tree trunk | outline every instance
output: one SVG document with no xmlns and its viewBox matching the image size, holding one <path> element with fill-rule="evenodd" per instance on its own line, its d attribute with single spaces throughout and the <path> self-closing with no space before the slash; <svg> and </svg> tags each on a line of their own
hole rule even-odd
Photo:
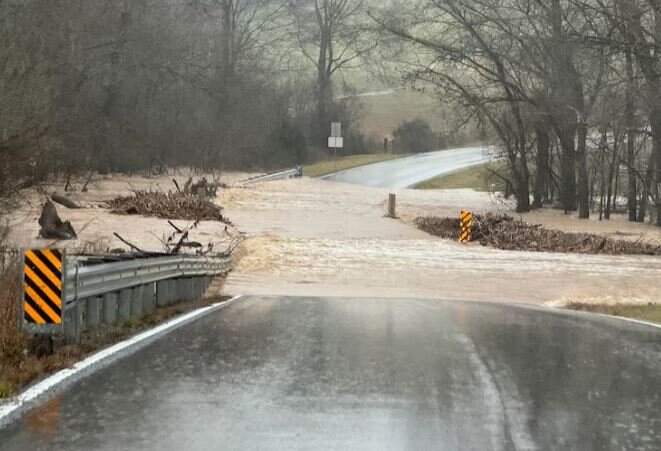
<svg viewBox="0 0 661 451">
<path fill-rule="evenodd" d="M 537 164 L 537 170 L 535 182 L 533 208 L 538 209 L 542 207 L 547 199 L 548 187 L 548 183 L 550 174 L 549 163 L 549 149 L 550 145 L 549 134 L 547 130 L 541 127 L 536 127 L 537 149 L 537 154 L 536 158 Z"/>
<path fill-rule="evenodd" d="M 647 215 L 647 211 L 649 203 L 650 194 L 651 186 L 653 182 L 654 174 L 654 155 L 652 154 L 648 162 L 648 166 L 643 183 L 641 199 L 640 200 L 640 207 L 637 222 L 644 223 Z"/>
<path fill-rule="evenodd" d="M 589 200 L 589 184 L 587 166 L 586 144 L 587 136 L 587 124 L 581 121 L 578 127 L 578 144 L 577 151 L 578 181 L 577 193 L 579 208 L 579 219 L 589 219 L 590 215 Z"/>
<path fill-rule="evenodd" d="M 576 184 L 576 164 L 575 137 L 575 129 L 568 129 L 564 128 L 556 131 L 560 144 L 561 149 L 560 162 L 560 200 L 562 207 L 565 212 L 575 211 L 577 209 Z"/>
<path fill-rule="evenodd" d="M 525 150 L 525 144 L 521 143 L 521 149 L 519 163 L 518 177 L 517 184 L 518 184 L 517 191 L 517 207 L 516 212 L 521 213 L 530 212 L 530 190 L 529 181 L 530 177 Z"/>
<path fill-rule="evenodd" d="M 651 125 L 653 145 L 653 164 L 649 166 L 655 167 L 655 172 L 652 191 L 656 205 L 656 225 L 661 227 L 661 108 L 655 108 L 651 116 Z"/>
<path fill-rule="evenodd" d="M 599 205 L 599 220 L 601 221 L 604 216 L 604 208 L 605 188 L 606 182 L 605 171 L 606 173 L 605 164 L 605 158 L 607 143 L 607 132 L 603 129 L 599 147 L 599 162 L 600 174 Z"/>
<path fill-rule="evenodd" d="M 635 167 L 635 143 L 636 139 L 635 122 L 635 106 L 634 102 L 635 90 L 635 77 L 631 47 L 628 45 L 625 54 L 626 61 L 627 85 L 625 111 L 625 120 L 627 128 L 627 166 L 628 182 L 627 197 L 629 217 L 629 221 L 633 222 L 637 222 L 638 196 L 637 177 Z"/>
</svg>

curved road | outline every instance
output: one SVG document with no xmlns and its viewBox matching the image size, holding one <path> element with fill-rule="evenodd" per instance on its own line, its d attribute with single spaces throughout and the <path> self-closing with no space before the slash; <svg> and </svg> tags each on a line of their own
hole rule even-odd
<svg viewBox="0 0 661 451">
<path fill-rule="evenodd" d="M 499 305 L 400 299 L 250 298 L 243 300 L 168 335 L 131 356 L 79 382 L 0 433 L 1 450 L 111 450 L 304 449 L 381 450 L 424 449 L 467 450 L 661 450 L 661 329 L 584 314 Z"/>
<path fill-rule="evenodd" d="M 329 175 L 322 178 L 328 180 L 376 187 L 393 188 L 408 188 L 441 175 L 450 174 L 470 167 L 487 163 L 493 159 L 489 154 L 489 147 L 474 147 L 440 151 L 416 155 L 399 159 L 354 168 Z"/>
</svg>

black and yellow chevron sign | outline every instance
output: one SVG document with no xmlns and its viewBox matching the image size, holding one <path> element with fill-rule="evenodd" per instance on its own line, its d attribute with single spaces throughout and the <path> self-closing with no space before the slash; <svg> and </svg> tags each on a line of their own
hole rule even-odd
<svg viewBox="0 0 661 451">
<path fill-rule="evenodd" d="M 463 243 L 469 243 L 472 239 L 473 213 L 466 211 L 462 211 L 460 218 L 460 241 Z"/>
<path fill-rule="evenodd" d="M 24 277 L 23 284 L 23 322 L 28 325 L 62 325 L 63 285 L 63 256 L 60 251 L 48 249 L 39 249 L 25 251 L 23 273 Z"/>
</svg>

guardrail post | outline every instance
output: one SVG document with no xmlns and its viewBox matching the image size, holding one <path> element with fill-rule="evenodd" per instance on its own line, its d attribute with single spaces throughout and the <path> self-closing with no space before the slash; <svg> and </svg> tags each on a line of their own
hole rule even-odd
<svg viewBox="0 0 661 451">
<path fill-rule="evenodd" d="M 191 280 L 191 300 L 196 301 L 200 300 L 200 278 L 198 277 L 192 277 Z"/>
<path fill-rule="evenodd" d="M 81 308 L 82 302 L 76 301 L 74 305 L 64 309 L 63 327 L 65 340 L 67 344 L 75 344 L 80 342 L 81 330 Z"/>
<path fill-rule="evenodd" d="M 165 307 L 168 303 L 168 281 L 160 281 L 156 283 L 156 297 L 157 295 L 156 301 L 158 307 Z"/>
<path fill-rule="evenodd" d="M 122 322 L 128 320 L 131 316 L 131 300 L 133 289 L 129 287 L 128 289 L 124 289 L 120 291 L 119 296 L 119 318 Z"/>
<path fill-rule="evenodd" d="M 117 293 L 108 293 L 103 296 L 103 323 L 106 325 L 115 325 L 117 322 L 118 310 L 119 306 L 118 297 Z"/>
<path fill-rule="evenodd" d="M 138 318 L 138 319 L 142 316 L 143 310 L 143 292 L 144 286 L 138 286 L 133 288 L 131 298 L 131 308 L 130 310 L 131 318 Z"/>
<path fill-rule="evenodd" d="M 182 290 L 182 298 L 179 300 L 182 302 L 187 302 L 197 300 L 195 299 L 194 282 L 194 277 L 189 277 L 187 278 L 183 278 L 181 282 Z"/>
<path fill-rule="evenodd" d="M 173 279 L 169 279 L 167 282 L 167 304 L 169 305 L 173 304 L 177 302 L 177 281 Z"/>
<path fill-rule="evenodd" d="M 212 285 L 213 285 L 214 277 L 210 276 L 207 276 L 205 279 L 205 285 L 203 295 L 204 298 L 206 298 L 208 292 Z"/>
<path fill-rule="evenodd" d="M 208 276 L 204 276 L 201 280 L 202 284 L 201 291 L 201 299 L 203 299 L 206 297 L 206 293 L 210 284 L 209 279 L 210 281 L 210 277 Z"/>
<path fill-rule="evenodd" d="M 102 311 L 103 297 L 91 297 L 86 300 L 86 326 L 87 330 L 93 329 L 98 327 L 101 323 Z"/>
<path fill-rule="evenodd" d="M 156 308 L 156 292 L 155 283 L 149 283 L 143 287 L 143 293 L 142 308 L 143 314 L 149 314 L 153 312 Z"/>
<path fill-rule="evenodd" d="M 203 298 L 204 291 L 205 277 L 197 277 L 193 279 L 194 283 L 194 294 L 195 300 L 202 300 Z"/>
</svg>

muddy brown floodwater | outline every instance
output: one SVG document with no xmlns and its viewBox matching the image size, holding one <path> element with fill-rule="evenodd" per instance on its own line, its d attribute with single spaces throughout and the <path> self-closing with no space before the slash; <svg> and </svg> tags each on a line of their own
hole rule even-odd
<svg viewBox="0 0 661 451">
<path fill-rule="evenodd" d="M 461 210 L 511 212 L 512 205 L 492 195 L 468 190 L 424 191 L 405 189 L 388 190 L 303 178 L 263 184 L 246 188 L 236 187 L 223 191 L 218 200 L 236 227 L 226 230 L 223 224 L 203 221 L 190 239 L 206 243 L 212 240 L 220 250 L 241 232 L 248 236 L 238 255 L 236 269 L 223 288 L 223 294 L 370 297 L 441 298 L 449 299 L 561 304 L 568 301 L 595 302 L 659 302 L 661 298 L 661 257 L 618 257 L 500 251 L 476 245 L 465 246 L 430 236 L 414 227 L 411 222 L 419 215 L 455 216 Z M 99 205 L 104 201 L 135 189 L 174 190 L 173 177 L 183 184 L 189 174 L 182 172 L 174 176 L 150 177 L 101 177 L 94 180 L 88 193 L 76 193 L 73 197 L 87 207 L 80 210 L 58 208 L 64 220 L 70 220 L 79 234 L 79 240 L 60 244 L 74 251 L 101 252 L 109 248 L 126 247 L 113 236 L 114 231 L 147 250 L 162 251 L 161 239 L 173 229 L 162 219 L 115 215 Z M 661 229 L 649 226 L 629 223 L 619 218 L 609 222 L 581 221 L 554 211 L 546 210 L 524 216 L 524 220 L 570 231 L 586 231 L 623 239 L 642 239 L 661 243 Z M 20 247 L 51 245 L 51 241 L 39 240 L 37 221 L 43 196 L 28 193 L 22 208 L 10 217 L 13 241 Z M 399 220 L 384 217 L 388 192 L 397 193 Z M 247 178 L 247 174 L 223 174 L 223 181 L 231 184 Z M 46 187 L 45 192 L 61 189 L 61 185 Z M 174 221 L 184 227 L 188 221 Z"/>
<path fill-rule="evenodd" d="M 661 257 L 600 256 L 502 251 L 475 245 L 466 246 L 432 237 L 416 229 L 411 223 L 417 215 L 457 215 L 460 210 L 511 212 L 511 205 L 489 194 L 465 190 L 429 191 L 371 188 L 305 178 L 225 191 L 220 200 L 235 224 L 250 236 L 242 249 L 236 271 L 231 275 L 224 288 L 227 294 L 436 298 L 505 302 L 561 304 L 566 301 L 607 302 L 658 302 L 661 298 Z M 661 231 L 653 227 L 616 220 L 609 223 L 594 221 L 579 221 L 571 217 L 547 211 L 526 215 L 523 219 L 570 231 L 586 231 L 624 239 L 643 239 L 661 243 Z M 385 201 L 390 191 L 398 195 L 399 220 L 384 218 Z"/>
</svg>

